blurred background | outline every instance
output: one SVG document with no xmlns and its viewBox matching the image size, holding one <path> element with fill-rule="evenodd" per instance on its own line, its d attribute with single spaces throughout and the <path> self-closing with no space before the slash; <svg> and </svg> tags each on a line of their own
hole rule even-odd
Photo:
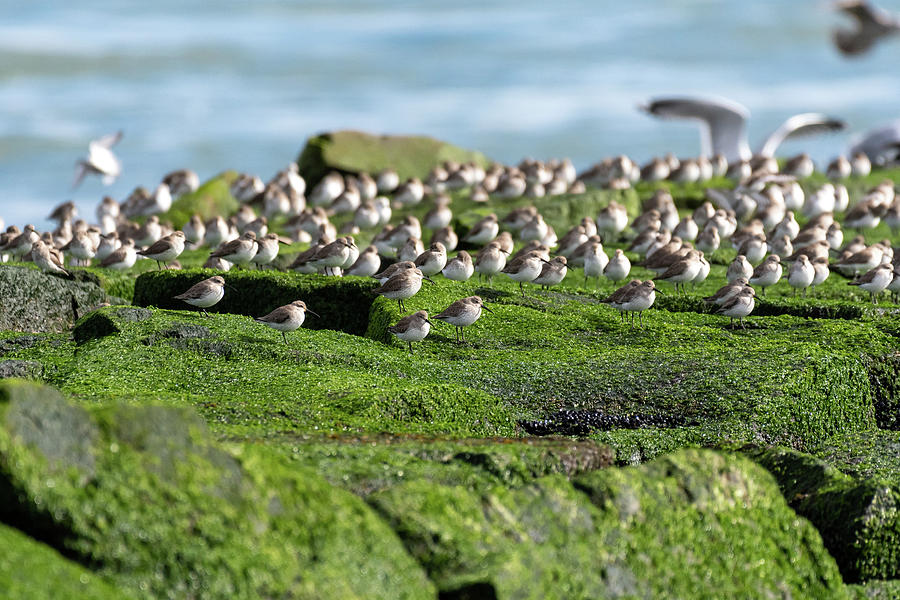
<svg viewBox="0 0 900 600">
<path fill-rule="evenodd" d="M 569 156 L 580 170 L 608 155 L 625 153 L 640 161 L 667 151 L 690 157 L 699 153 L 699 134 L 691 123 L 657 121 L 635 109 L 655 94 L 715 94 L 738 101 L 751 109 L 750 140 L 754 147 L 786 117 L 797 112 L 822 111 L 847 120 L 851 132 L 784 144 L 779 154 L 809 151 L 820 165 L 843 151 L 852 135 L 900 117 L 899 40 L 888 40 L 856 60 L 843 59 L 831 43 L 831 27 L 848 22 L 822 1 L 647 1 L 635 3 L 576 0 L 545 2 L 408 1 L 384 2 L 353 0 L 311 2 L 162 0 L 150 3 L 55 1 L 3 3 L 0 7 L 0 211 L 7 223 L 46 225 L 44 218 L 55 204 L 73 198 L 87 217 L 105 193 L 121 201 L 136 185 L 155 186 L 165 172 L 178 168 L 194 168 L 203 180 L 229 167 L 267 177 L 296 158 L 307 136 L 333 129 L 356 128 L 378 133 L 423 133 L 481 151 L 499 161 Z M 123 176 L 111 187 L 90 176 L 74 193 L 70 189 L 76 160 L 85 155 L 89 140 L 120 129 L 126 134 L 115 150 L 123 164 Z M 888 11 L 900 11 L 900 2 L 880 2 Z"/>
</svg>

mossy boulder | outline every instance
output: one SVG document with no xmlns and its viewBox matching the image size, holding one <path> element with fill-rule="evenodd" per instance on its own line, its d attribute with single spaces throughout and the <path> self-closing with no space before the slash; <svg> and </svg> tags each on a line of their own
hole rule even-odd
<svg viewBox="0 0 900 600">
<path fill-rule="evenodd" d="M 742 451 L 772 473 L 789 503 L 798 513 L 811 521 L 820 532 L 827 548 L 835 558 L 846 581 L 855 582 L 873 579 L 900 579 L 900 490 L 889 482 L 876 478 L 858 481 L 825 462 L 808 455 L 782 448 L 762 448 L 746 447 Z"/>
<path fill-rule="evenodd" d="M 258 317 L 295 300 L 304 300 L 309 308 L 320 316 L 308 315 L 303 327 L 311 329 L 331 329 L 359 335 L 367 330 L 369 310 L 376 296 L 370 292 L 379 285 L 373 278 L 350 277 L 342 278 L 303 275 L 291 272 L 284 273 L 268 271 L 235 270 L 224 275 L 227 285 L 223 300 L 208 310 L 212 312 L 224 312 Z M 152 271 L 140 275 L 135 283 L 135 305 L 175 309 L 191 309 L 189 305 L 173 298 L 196 283 L 220 273 L 209 269 L 192 269 L 179 271 Z"/>
<path fill-rule="evenodd" d="M 235 212 L 239 206 L 239 202 L 230 194 L 230 185 L 237 175 L 235 171 L 227 171 L 203 183 L 198 189 L 191 193 L 183 195 L 174 201 L 169 211 L 161 216 L 161 220 L 168 221 L 176 228 L 181 228 L 188 222 L 193 214 L 199 214 L 204 221 L 217 216 L 227 217 Z"/>
<path fill-rule="evenodd" d="M 211 441 L 202 420 L 189 410 L 151 406 L 117 405 L 88 411 L 68 404 L 53 390 L 18 381 L 0 383 L 0 518 L 78 561 L 90 564 L 98 574 L 124 588 L 150 597 L 431 598 L 434 592 L 422 571 L 383 522 L 354 495 L 333 487 L 308 469 L 291 468 L 266 449 L 244 447 L 228 452 Z"/>
<path fill-rule="evenodd" d="M 746 458 L 690 449 L 636 468 L 604 469 L 577 476 L 573 484 L 559 476 L 548 476 L 514 489 L 499 486 L 476 495 L 460 486 L 435 485 L 424 480 L 414 481 L 372 494 L 367 500 L 386 517 L 427 570 L 445 598 L 567 598 L 660 597 L 721 598 L 799 597 L 842 598 L 847 596 L 835 563 L 825 550 L 815 529 L 788 508 L 771 476 Z"/>
<path fill-rule="evenodd" d="M 395 168 L 402 180 L 411 177 L 425 178 L 432 167 L 448 160 L 463 162 L 473 161 L 484 166 L 488 161 L 482 153 L 463 149 L 454 145 L 426 136 L 375 135 L 358 131 L 342 130 L 320 134 L 308 139 L 298 159 L 299 172 L 312 186 L 332 169 L 347 173 L 367 172 L 373 174 L 387 168 Z"/>
<path fill-rule="evenodd" d="M 41 332 L 64 331 L 81 316 L 109 300 L 105 291 L 93 281 L 78 281 L 55 275 L 46 274 L 34 268 L 24 266 L 0 265 L 0 330 Z"/>
<path fill-rule="evenodd" d="M 34 540 L 16 529 L 0 524 L 0 597 L 9 600 L 56 600 L 60 598 L 76 598 L 82 600 L 115 600 L 134 597 L 129 591 L 112 587 L 99 577 L 82 566 L 67 559 L 51 548 Z"/>
<path fill-rule="evenodd" d="M 850 592 L 852 600 L 900 600 L 900 580 L 889 580 L 887 581 L 870 581 L 863 585 L 859 584 L 846 586 Z"/>
</svg>

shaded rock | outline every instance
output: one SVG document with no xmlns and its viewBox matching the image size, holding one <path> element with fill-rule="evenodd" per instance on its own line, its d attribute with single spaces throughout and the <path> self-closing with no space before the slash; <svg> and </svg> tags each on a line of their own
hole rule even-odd
<svg viewBox="0 0 900 600">
<path fill-rule="evenodd" d="M 425 136 L 408 136 L 374 135 L 358 131 L 343 130 L 322 134 L 309 138 L 298 159 L 300 174 L 306 179 L 308 186 L 314 185 L 330 171 L 335 170 L 347 173 L 367 172 L 373 174 L 387 168 L 396 169 L 402 181 L 411 177 L 426 178 L 431 168 L 448 160 L 463 162 L 473 161 L 484 166 L 489 162 L 482 153 L 463 149 L 448 143 Z"/>
<path fill-rule="evenodd" d="M 547 476 L 516 489 L 497 487 L 481 492 L 419 480 L 374 493 L 367 498 L 386 517 L 438 587 L 442 598 L 472 598 L 745 597 L 793 597 L 844 598 L 846 593 L 837 568 L 814 528 L 788 508 L 770 475 L 743 457 L 694 450 L 680 452 L 637 468 L 601 469 L 574 478 L 575 487 L 562 476 Z"/>
<path fill-rule="evenodd" d="M 111 312 L 103 311 L 95 311 L 77 322 L 73 330 L 73 337 L 76 343 L 80 345 L 89 341 L 118 333 L 120 330 L 113 317 Z"/>
<path fill-rule="evenodd" d="M 434 589 L 393 533 L 358 497 L 329 485 L 312 471 L 289 466 L 263 448 L 243 447 L 236 456 L 213 443 L 202 420 L 190 411 L 160 407 L 116 406 L 88 411 L 67 405 L 55 391 L 23 382 L 0 382 L 0 512 L 3 521 L 47 542 L 66 555 L 91 564 L 99 575 L 140 596 L 209 598 L 236 597 L 355 598 L 434 598 Z"/>
<path fill-rule="evenodd" d="M 764 448 L 749 446 L 742 448 L 742 452 L 771 472 L 778 482 L 785 497 L 797 513 L 810 520 L 820 532 L 827 547 L 839 565 L 845 581 L 853 583 L 873 579 L 900 579 L 900 492 L 895 485 L 877 478 L 857 481 L 817 458 L 785 448 Z"/>
<path fill-rule="evenodd" d="M 99 577 L 78 564 L 68 560 L 52 549 L 30 538 L 18 530 L 0 524 L 0 568 L 0 593 L 5 599 L 52 600 L 63 598 L 76 598 L 84 600 L 118 600 L 127 594 L 110 586 Z"/>
<path fill-rule="evenodd" d="M 39 362 L 33 361 L 11 360 L 0 361 L 0 379 L 13 377 L 22 378 L 38 378 L 42 372 L 42 366 Z"/>
<path fill-rule="evenodd" d="M 52 275 L 45 274 L 35 269 L 23 266 L 2 265 L 0 269 L 0 330 L 41 332 L 64 331 L 81 316 L 109 300 L 106 292 L 95 283 L 88 281 L 75 281 Z"/>
</svg>

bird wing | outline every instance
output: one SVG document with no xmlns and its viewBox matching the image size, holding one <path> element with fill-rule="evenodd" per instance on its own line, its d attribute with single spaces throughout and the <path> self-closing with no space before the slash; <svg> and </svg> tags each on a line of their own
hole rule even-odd
<svg viewBox="0 0 900 600">
<path fill-rule="evenodd" d="M 872 129 L 851 141 L 851 145 L 848 154 L 854 154 L 858 152 L 863 152 L 872 160 L 877 159 L 887 151 L 900 145 L 900 119 L 889 124 Z"/>
<path fill-rule="evenodd" d="M 76 165 L 75 172 L 75 176 L 71 187 L 74 191 L 80 184 L 83 179 L 89 172 L 89 168 L 85 161 L 80 160 Z"/>
<path fill-rule="evenodd" d="M 724 99 L 710 98 L 672 97 L 655 99 L 642 108 L 648 113 L 661 118 L 676 118 L 698 120 L 703 124 L 701 136 L 701 155 L 708 157 L 720 153 L 730 162 L 751 157 L 747 141 L 746 128 L 749 111 L 740 104 Z"/>
<path fill-rule="evenodd" d="M 116 144 L 120 141 L 124 133 L 121 130 L 113 134 L 109 134 L 91 142 L 90 144 L 99 146 L 108 149 L 112 148 Z"/>
<path fill-rule="evenodd" d="M 779 145 L 786 140 L 796 138 L 840 131 L 846 129 L 846 122 L 820 113 L 803 113 L 789 117 L 767 138 L 760 148 L 758 154 L 768 157 L 773 156 Z"/>
</svg>

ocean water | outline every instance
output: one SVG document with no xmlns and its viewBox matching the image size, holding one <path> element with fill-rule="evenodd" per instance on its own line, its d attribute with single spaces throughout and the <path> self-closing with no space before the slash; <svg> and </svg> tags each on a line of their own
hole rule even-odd
<svg viewBox="0 0 900 600">
<path fill-rule="evenodd" d="M 154 186 L 165 172 L 190 166 L 205 179 L 229 167 L 268 177 L 296 157 L 308 135 L 337 128 L 356 128 L 374 132 L 427 134 L 482 151 L 500 161 L 569 156 L 580 169 L 610 154 L 627 153 L 640 161 L 669 150 L 686 157 L 700 151 L 697 128 L 689 123 L 659 122 L 635 108 L 657 94 L 717 94 L 740 102 L 751 110 L 750 139 L 754 147 L 785 118 L 797 112 L 822 111 L 847 119 L 852 132 L 785 144 L 782 154 L 807 150 L 821 163 L 843 152 L 851 135 L 900 117 L 899 39 L 885 42 L 860 59 L 844 60 L 830 41 L 830 29 L 845 21 L 824 1 L 650 0 L 634 3 L 563 0 L 554 3 L 517 1 L 475 2 L 324 0 L 312 2 L 212 0 L 137 2 L 102 0 L 16 2 L 0 0 L 0 216 L 8 223 L 49 225 L 45 218 L 52 206 L 72 198 L 86 217 L 105 193 L 121 200 L 137 185 Z M 123 175 L 112 187 L 90 177 L 75 192 L 70 189 L 76 160 L 85 154 L 88 140 L 121 129 L 125 136 L 115 150 L 123 163 Z M 885 9 L 900 11 L 900 1 L 884 2 Z"/>
</svg>

